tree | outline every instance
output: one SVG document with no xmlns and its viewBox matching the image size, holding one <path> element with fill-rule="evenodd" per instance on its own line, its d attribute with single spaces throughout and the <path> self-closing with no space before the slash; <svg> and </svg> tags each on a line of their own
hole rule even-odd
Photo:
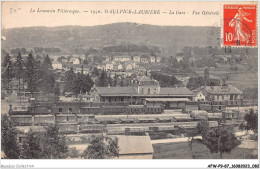
<svg viewBox="0 0 260 169">
<path fill-rule="evenodd" d="M 201 120 L 201 121 L 197 123 L 196 129 L 196 133 L 199 134 L 203 135 L 202 136 L 202 140 L 203 139 L 205 138 L 207 133 L 209 130 L 209 124 L 207 120 Z"/>
<path fill-rule="evenodd" d="M 49 56 L 48 53 L 44 59 L 42 67 L 44 71 L 52 70 L 52 64 Z"/>
<path fill-rule="evenodd" d="M 42 151 L 41 147 L 40 142 L 41 139 L 39 135 L 35 133 L 31 130 L 30 130 L 26 138 L 25 142 L 23 142 L 22 147 L 21 154 L 21 158 L 24 159 L 41 159 L 42 157 Z"/>
<path fill-rule="evenodd" d="M 245 114 L 244 119 L 246 122 L 245 128 L 248 132 L 248 130 L 253 130 L 256 134 L 258 130 L 258 114 L 253 112 L 255 111 L 252 109 L 251 109 L 249 113 Z"/>
<path fill-rule="evenodd" d="M 187 84 L 187 88 L 192 89 L 190 90 L 196 89 L 204 85 L 205 79 L 202 77 L 191 77 L 188 82 Z"/>
<path fill-rule="evenodd" d="M 110 74 L 109 72 L 108 81 L 108 85 L 112 86 L 112 79 Z"/>
<path fill-rule="evenodd" d="M 73 83 L 73 90 L 71 90 L 77 94 L 84 93 L 85 93 L 90 91 L 94 83 L 89 75 L 90 74 L 85 75 L 82 73 L 78 73 L 76 76 L 76 77 Z"/>
<path fill-rule="evenodd" d="M 41 83 L 41 89 L 43 93 L 53 93 L 55 85 L 55 81 L 54 74 L 51 72 L 45 72 L 42 78 Z"/>
<path fill-rule="evenodd" d="M 211 130 L 209 130 L 203 140 L 203 142 L 207 147 L 210 151 L 212 153 L 218 153 L 220 158 L 222 158 L 222 154 L 225 153 L 230 153 L 232 149 L 236 148 L 241 142 L 238 140 L 232 130 L 232 129 L 225 127 L 221 127 Z"/>
<path fill-rule="evenodd" d="M 98 81 L 98 86 L 105 87 L 109 86 L 108 85 L 108 78 L 107 73 L 104 69 L 101 73 L 101 74 Z"/>
<path fill-rule="evenodd" d="M 114 78 L 114 82 L 113 86 L 117 86 L 117 74 L 115 74 Z"/>
<path fill-rule="evenodd" d="M 71 67 L 70 70 L 69 69 L 66 73 L 65 71 L 66 82 L 65 86 L 64 91 L 69 92 L 73 91 L 73 88 L 74 82 L 76 78 L 76 74 L 73 69 L 73 67 Z"/>
<path fill-rule="evenodd" d="M 78 158 L 80 155 L 78 150 L 74 147 L 69 149 L 69 154 L 68 152 L 69 156 L 69 157 L 74 158 Z"/>
<path fill-rule="evenodd" d="M 60 62 L 62 62 L 63 59 L 67 59 L 63 56 L 59 56 L 61 57 L 58 57 L 57 61 Z"/>
<path fill-rule="evenodd" d="M 19 81 L 19 90 L 20 88 L 20 80 L 22 76 L 23 72 L 23 62 L 20 51 L 19 54 L 17 56 L 16 61 L 14 66 L 15 68 L 15 75 L 16 77 Z"/>
<path fill-rule="evenodd" d="M 61 134 L 57 125 L 53 125 L 46 128 L 46 132 L 44 134 L 42 142 L 43 144 L 43 158 L 48 159 L 63 159 L 67 157 L 68 148 L 66 144 L 66 139 L 65 135 Z"/>
<path fill-rule="evenodd" d="M 93 71 L 91 72 L 93 76 L 99 76 L 99 69 L 98 71 L 97 67 L 95 67 L 91 70 Z"/>
<path fill-rule="evenodd" d="M 37 70 L 37 66 L 38 66 L 31 52 L 28 56 L 26 64 L 26 80 L 25 78 L 27 85 L 28 83 L 28 90 L 32 93 L 37 91 L 38 87 L 37 84 L 38 86 L 38 80 L 37 75 L 38 77 Z"/>
<path fill-rule="evenodd" d="M 4 59 L 3 65 L 2 76 L 3 83 L 6 88 L 9 89 L 9 84 L 11 81 L 14 75 L 13 65 L 11 59 L 11 55 L 10 57 L 9 53 L 7 53 Z"/>
<path fill-rule="evenodd" d="M 17 135 L 18 131 L 16 129 L 14 124 L 5 113 L 1 118 L 1 145 L 3 152 L 4 150 L 5 156 L 9 159 L 19 159 L 20 155 L 20 148 L 19 144 L 17 140 Z"/>
<path fill-rule="evenodd" d="M 258 98 L 258 88 L 257 87 L 255 88 L 248 88 L 244 89 L 243 93 L 245 93 L 243 95 L 245 99 L 250 99 L 257 100 Z"/>
<path fill-rule="evenodd" d="M 59 83 L 56 83 L 54 90 L 55 91 L 53 91 L 56 96 L 59 96 L 60 94 L 60 90 Z"/>
<path fill-rule="evenodd" d="M 117 157 L 119 156 L 118 137 L 99 136 L 95 136 L 93 137 L 92 138 L 92 142 L 91 140 L 90 144 L 87 149 L 85 149 L 82 155 L 83 158 L 88 159 L 107 159 Z"/>
</svg>

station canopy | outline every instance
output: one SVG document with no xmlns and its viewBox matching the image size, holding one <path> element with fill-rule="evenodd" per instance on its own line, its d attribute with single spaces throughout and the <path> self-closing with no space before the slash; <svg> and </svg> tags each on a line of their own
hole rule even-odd
<svg viewBox="0 0 260 169">
<path fill-rule="evenodd" d="M 145 98 L 146 101 L 151 102 L 186 102 L 191 101 L 187 98 Z"/>
</svg>

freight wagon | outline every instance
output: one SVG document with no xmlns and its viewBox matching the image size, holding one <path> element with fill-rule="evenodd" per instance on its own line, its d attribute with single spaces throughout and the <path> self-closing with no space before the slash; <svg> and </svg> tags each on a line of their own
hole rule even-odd
<svg viewBox="0 0 260 169">
<path fill-rule="evenodd" d="M 34 124 L 37 125 L 44 125 L 42 126 L 47 125 L 53 124 L 55 123 L 54 119 L 55 119 L 54 115 L 35 115 L 34 118 Z"/>
<path fill-rule="evenodd" d="M 59 132 L 66 134 L 75 134 L 79 132 L 79 125 L 74 123 L 69 123 L 65 124 L 60 124 L 58 125 L 59 129 Z"/>
<path fill-rule="evenodd" d="M 56 122 L 59 123 L 76 123 L 77 122 L 77 118 L 75 114 L 59 114 L 61 115 L 56 115 Z"/>
<path fill-rule="evenodd" d="M 85 125 L 80 125 L 79 128 L 79 132 L 82 133 L 101 133 L 105 131 L 105 126 L 101 124 L 83 124 Z"/>
<path fill-rule="evenodd" d="M 10 115 L 11 119 L 16 125 L 21 126 L 28 126 L 32 125 L 32 116 L 30 115 L 11 115 L 11 117 Z"/>
</svg>

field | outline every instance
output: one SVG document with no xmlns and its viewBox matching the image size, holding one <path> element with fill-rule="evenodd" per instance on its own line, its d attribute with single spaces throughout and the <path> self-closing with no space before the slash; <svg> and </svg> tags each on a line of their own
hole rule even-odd
<svg viewBox="0 0 260 169">
<path fill-rule="evenodd" d="M 218 67 L 215 69 L 210 70 L 210 74 L 219 77 L 222 83 L 224 78 L 225 79 L 227 84 L 234 85 L 232 86 L 236 87 L 242 91 L 247 88 L 257 88 L 258 86 L 258 73 L 254 71 L 249 71 L 243 66 L 245 65 L 236 65 L 240 68 L 236 71 L 234 71 L 230 70 L 230 66 L 228 65 L 222 65 L 218 64 Z M 204 69 L 202 68 L 192 68 L 193 71 L 196 71 L 196 73 L 203 77 L 204 77 Z M 225 78 L 229 77 L 228 78 L 228 79 Z"/>
<path fill-rule="evenodd" d="M 193 143 L 192 150 L 189 147 L 187 142 L 181 142 L 177 143 L 156 144 L 153 145 L 154 150 L 154 154 L 153 158 L 156 159 L 217 159 L 218 157 L 217 153 L 211 154 L 209 151 L 206 146 L 200 143 Z M 257 155 L 256 152 L 251 149 L 239 147 L 233 150 L 232 150 L 230 154 L 223 154 L 223 159 L 253 159 L 251 158 L 257 159 Z"/>
</svg>

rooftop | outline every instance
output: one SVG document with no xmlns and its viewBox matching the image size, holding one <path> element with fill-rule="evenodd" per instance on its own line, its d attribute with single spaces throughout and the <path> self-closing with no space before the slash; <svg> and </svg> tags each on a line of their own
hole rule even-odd
<svg viewBox="0 0 260 169">
<path fill-rule="evenodd" d="M 119 150 L 119 155 L 130 154 L 151 154 L 154 152 L 153 149 L 150 138 L 149 136 L 130 136 L 116 135 L 117 138 L 118 136 L 119 142 L 118 140 L 118 145 L 120 149 Z"/>
<path fill-rule="evenodd" d="M 206 91 L 212 94 L 242 94 L 244 93 L 235 87 L 231 85 L 227 85 L 229 86 L 206 86 Z"/>
<path fill-rule="evenodd" d="M 99 94 L 105 96 L 103 95 L 111 96 L 109 95 L 118 96 L 124 96 L 128 95 L 129 96 L 133 95 L 137 95 L 141 96 L 142 94 L 139 94 L 138 95 L 137 88 L 133 87 L 96 87 L 97 90 Z M 150 96 L 154 95 L 155 96 L 165 95 L 170 96 L 192 96 L 192 93 L 188 88 L 184 87 L 181 87 L 177 88 L 160 88 L 160 93 L 158 94 L 147 94 Z M 144 97 L 146 94 L 143 94 Z"/>
</svg>

